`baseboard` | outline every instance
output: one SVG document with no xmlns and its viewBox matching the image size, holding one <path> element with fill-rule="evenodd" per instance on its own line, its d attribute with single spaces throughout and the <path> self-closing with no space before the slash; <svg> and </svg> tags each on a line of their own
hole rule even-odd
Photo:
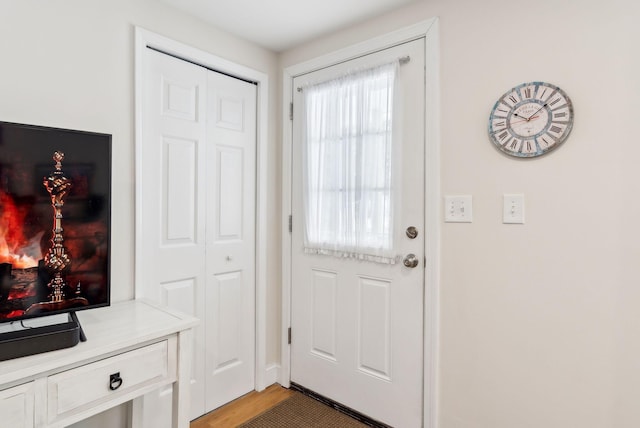
<svg viewBox="0 0 640 428">
<path fill-rule="evenodd" d="M 277 383 L 280 376 L 280 365 L 278 364 L 274 364 L 267 366 L 265 373 L 265 386 L 267 387 L 273 384 Z"/>
</svg>

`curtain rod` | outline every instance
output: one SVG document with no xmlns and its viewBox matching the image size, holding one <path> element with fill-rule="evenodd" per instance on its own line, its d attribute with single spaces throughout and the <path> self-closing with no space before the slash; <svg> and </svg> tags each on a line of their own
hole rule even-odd
<svg viewBox="0 0 640 428">
<path fill-rule="evenodd" d="M 397 59 L 398 62 L 401 66 L 410 62 L 411 58 L 410 56 L 405 56 Z M 301 87 L 297 87 L 297 91 L 300 92 L 302 92 L 303 88 Z"/>
</svg>

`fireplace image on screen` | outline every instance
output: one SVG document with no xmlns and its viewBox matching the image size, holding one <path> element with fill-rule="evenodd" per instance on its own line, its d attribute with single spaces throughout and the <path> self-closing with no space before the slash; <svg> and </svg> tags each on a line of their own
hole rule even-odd
<svg viewBox="0 0 640 428">
<path fill-rule="evenodd" d="M 23 125 L 0 122 L 0 322 L 16 320 L 110 305 L 110 203 L 111 161 L 111 135 Z"/>
</svg>

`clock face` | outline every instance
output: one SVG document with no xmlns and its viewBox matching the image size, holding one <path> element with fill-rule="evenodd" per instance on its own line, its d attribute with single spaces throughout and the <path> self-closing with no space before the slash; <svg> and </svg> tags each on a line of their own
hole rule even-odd
<svg viewBox="0 0 640 428">
<path fill-rule="evenodd" d="M 533 157 L 540 156 L 556 148 L 564 142 L 570 133 L 573 123 L 573 108 L 569 97 L 559 87 L 543 82 L 533 82 L 522 84 L 510 90 L 500 97 L 493 107 L 489 120 L 488 128 L 490 139 L 500 150 L 509 155 L 519 157 Z"/>
</svg>

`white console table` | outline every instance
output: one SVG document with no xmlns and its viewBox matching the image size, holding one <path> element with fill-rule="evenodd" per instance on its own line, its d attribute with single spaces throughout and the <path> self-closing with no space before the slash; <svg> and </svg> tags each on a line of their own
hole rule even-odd
<svg viewBox="0 0 640 428">
<path fill-rule="evenodd" d="M 0 362 L 0 427 L 23 428 L 61 428 L 133 399 L 131 426 L 136 427 L 142 424 L 140 412 L 142 395 L 173 383 L 172 428 L 189 428 L 189 394 L 192 336 L 191 328 L 197 324 L 197 319 L 165 309 L 144 301 L 132 300 L 107 307 L 76 312 L 88 340 L 70 348 Z"/>
</svg>

